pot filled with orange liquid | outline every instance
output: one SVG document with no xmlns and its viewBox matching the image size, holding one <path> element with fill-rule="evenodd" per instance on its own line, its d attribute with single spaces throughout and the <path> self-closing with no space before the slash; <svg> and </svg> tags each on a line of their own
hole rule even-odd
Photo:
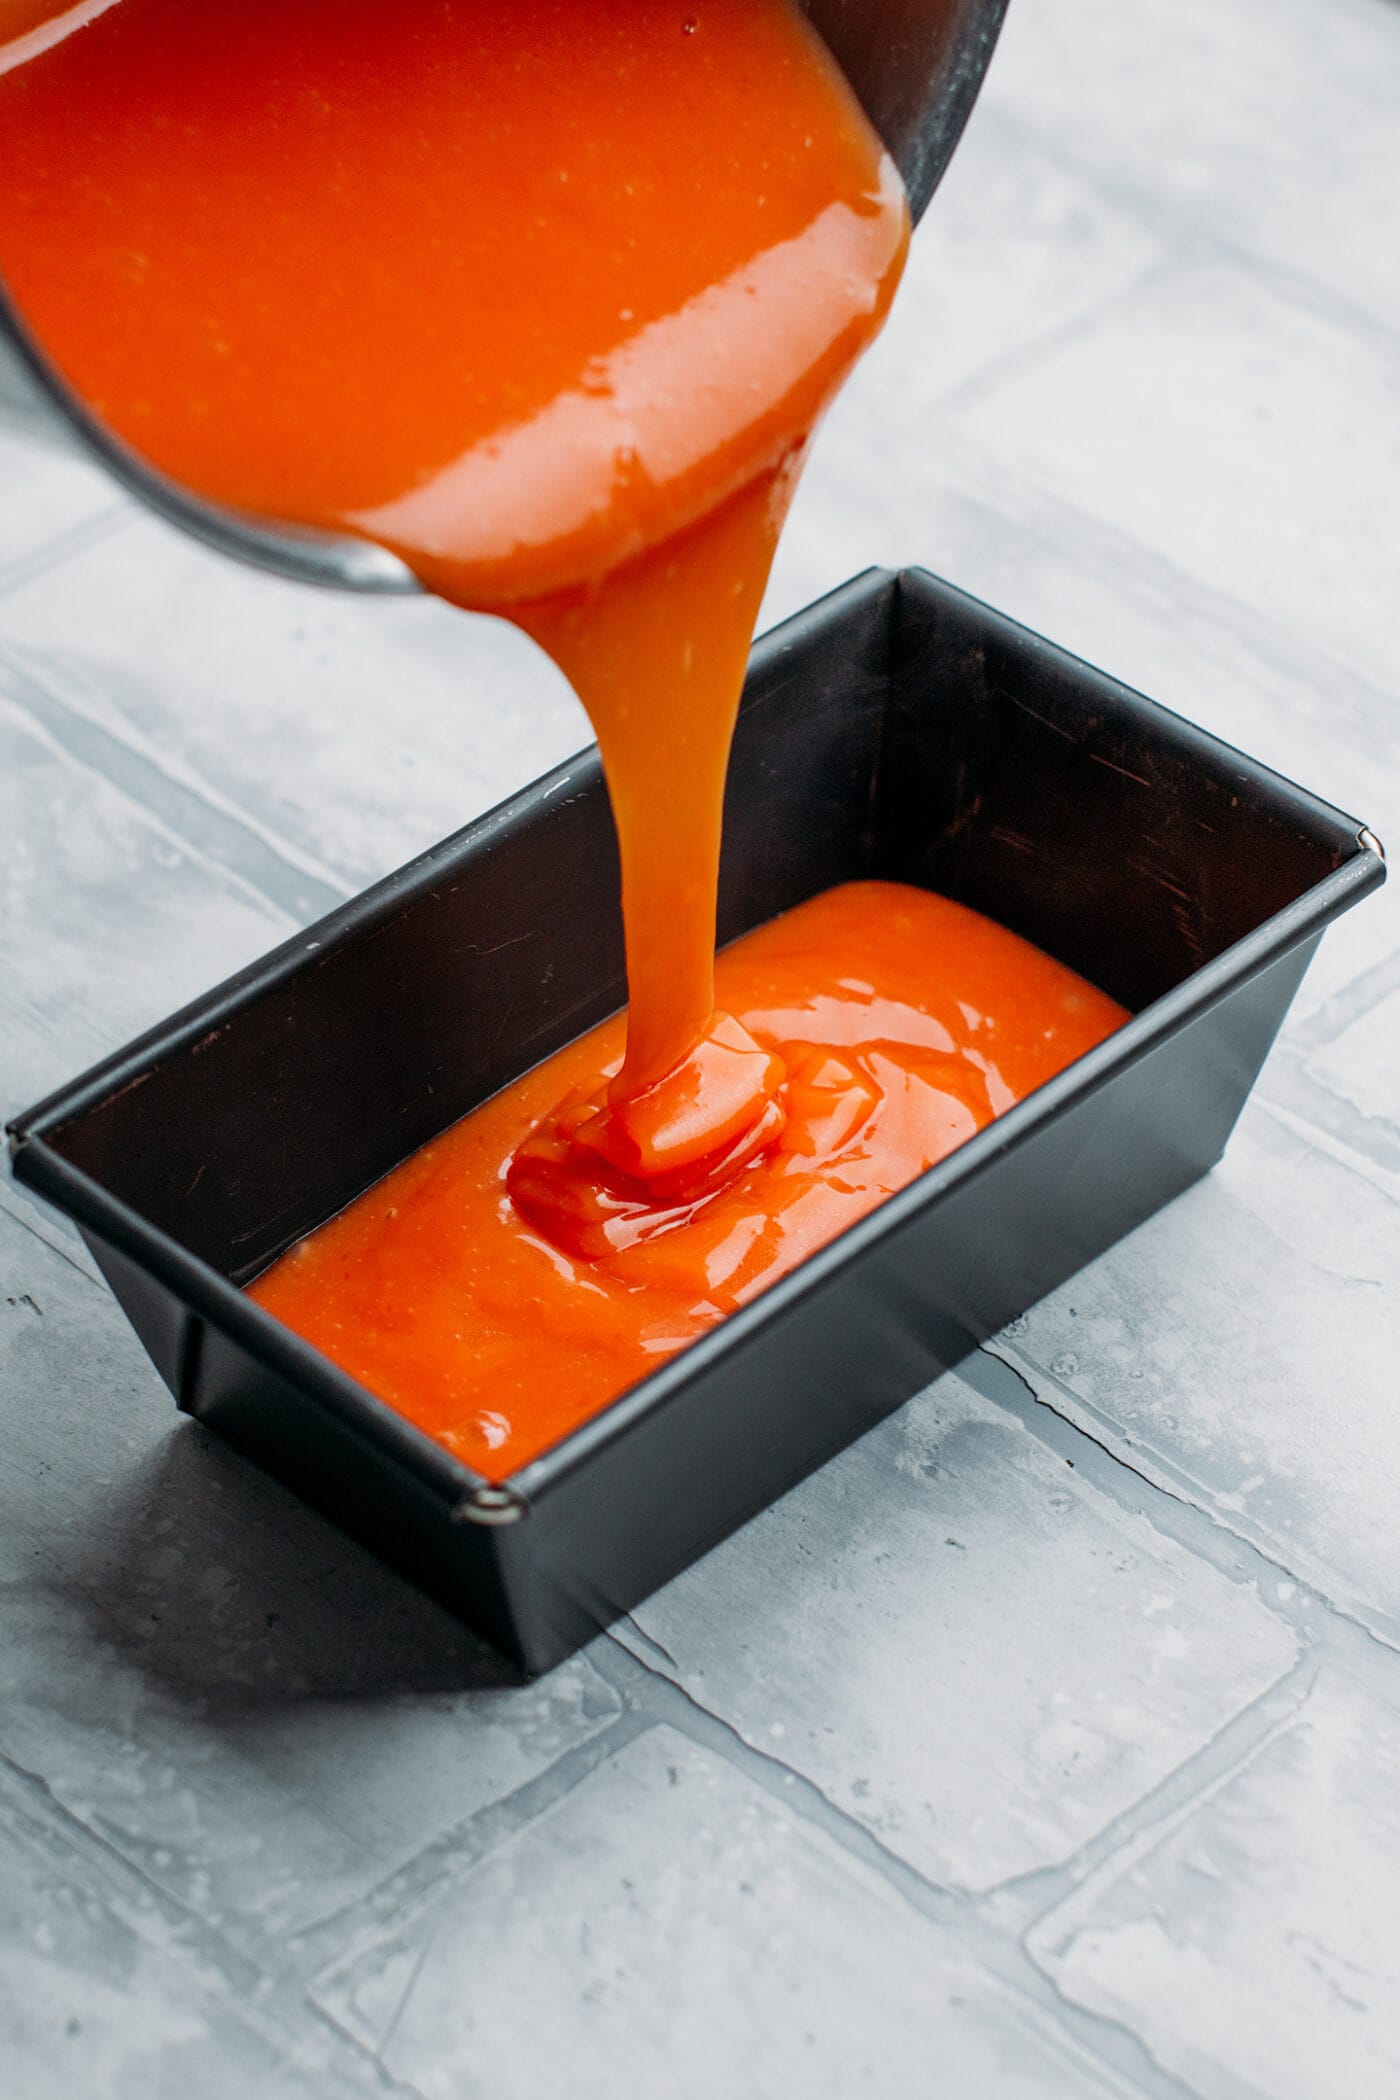
<svg viewBox="0 0 1400 2100">
<path fill-rule="evenodd" d="M 173 479 L 98 413 L 81 388 L 71 384 L 47 342 L 41 320 L 7 290 L 4 250 L 0 241 L 0 402 L 34 425 L 85 449 L 144 501 L 189 532 L 234 556 L 294 578 L 341 588 L 397 592 L 421 588 L 413 571 L 385 548 L 339 533 L 230 509 L 197 488 Z M 993 52 L 1008 0 L 805 0 L 802 11 L 821 35 L 903 179 L 913 220 L 918 222 L 960 138 Z M 0 0 L 0 79 L 95 23 L 114 0 Z M 202 38 L 210 71 L 237 62 L 222 41 L 217 13 L 203 8 Z M 700 34 L 700 14 L 682 8 L 676 22 Z M 64 239 L 60 212 L 49 221 L 58 240 Z M 587 10 L 574 10 L 578 23 L 587 24 Z"/>
<path fill-rule="evenodd" d="M 905 260 L 910 214 L 901 175 L 818 34 L 789 0 L 600 0 L 565 8 L 558 0 L 250 1 L 234 10 L 181 0 L 121 0 L 54 18 L 12 43 L 0 81 L 0 257 L 13 301 L 65 387 L 126 451 L 224 516 L 369 548 L 454 604 L 507 617 L 546 648 L 575 686 L 601 745 L 621 855 L 630 998 L 621 1066 L 596 1069 L 590 1117 L 557 1103 L 511 1167 L 512 1198 L 554 1242 L 567 1237 L 566 1209 L 629 1207 L 656 1238 L 675 1209 L 678 1171 L 711 1193 L 783 1136 L 788 1069 L 716 1002 L 713 959 L 723 780 L 748 647 L 783 516 L 822 413 L 885 317 Z"/>
</svg>

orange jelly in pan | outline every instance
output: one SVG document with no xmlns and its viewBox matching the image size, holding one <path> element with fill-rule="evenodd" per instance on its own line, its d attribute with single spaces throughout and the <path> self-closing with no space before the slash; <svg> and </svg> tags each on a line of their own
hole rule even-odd
<svg viewBox="0 0 1400 2100">
<path fill-rule="evenodd" d="M 935 897 L 865 884 L 808 903 L 714 959 L 723 778 L 749 643 L 785 509 L 820 415 L 887 312 L 907 251 L 908 212 L 898 175 L 820 41 L 791 0 L 95 0 L 66 9 L 0 0 L 0 273 L 55 367 L 116 435 L 173 480 L 237 511 L 376 540 L 443 597 L 511 618 L 555 658 L 578 690 L 601 745 L 621 855 L 630 1008 L 475 1112 L 258 1281 L 255 1297 L 474 1465 L 497 1475 L 528 1458 L 1116 1025 L 1120 1009 L 1009 934 Z"/>
</svg>

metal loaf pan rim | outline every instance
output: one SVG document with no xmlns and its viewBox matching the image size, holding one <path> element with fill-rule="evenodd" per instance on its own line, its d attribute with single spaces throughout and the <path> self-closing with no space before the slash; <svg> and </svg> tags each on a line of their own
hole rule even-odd
<svg viewBox="0 0 1400 2100">
<path fill-rule="evenodd" d="M 1243 777 L 1261 786 L 1331 841 L 1336 863 L 1328 874 L 1143 1008 L 1111 1037 L 716 1327 L 503 1482 L 487 1481 L 247 1299 L 241 1288 L 61 1153 L 61 1134 L 316 963 L 332 945 L 350 943 L 390 923 L 440 875 L 536 818 L 562 795 L 597 788 L 598 761 L 592 746 L 355 897 L 19 1116 L 8 1127 L 14 1173 L 176 1299 L 188 1317 L 214 1325 L 256 1364 L 293 1382 L 304 1398 L 451 1516 L 494 1528 L 544 1509 L 575 1475 L 717 1365 L 742 1354 L 755 1336 L 789 1319 L 834 1274 L 859 1262 L 909 1222 L 1034 1138 L 1037 1129 L 1095 1093 L 1280 959 L 1317 936 L 1331 919 L 1384 879 L 1383 857 L 1373 835 L 1341 813 L 1156 704 L 1115 685 L 1113 690 L 1151 713 L 1166 740 L 1186 752 L 1238 758 Z M 755 647 L 753 669 L 760 678 L 815 639 L 837 631 L 848 611 L 883 599 L 893 620 L 903 593 L 961 611 L 1018 650 L 1043 652 L 1065 677 L 1113 685 L 1088 665 L 924 573 L 869 571 L 768 635 Z M 182 1361 L 177 1399 L 186 1403 L 198 1363 Z"/>
</svg>

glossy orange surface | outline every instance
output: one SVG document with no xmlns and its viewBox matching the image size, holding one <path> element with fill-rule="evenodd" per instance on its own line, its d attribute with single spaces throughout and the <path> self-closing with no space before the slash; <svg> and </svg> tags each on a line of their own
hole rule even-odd
<svg viewBox="0 0 1400 2100">
<path fill-rule="evenodd" d="M 398 552 L 433 589 L 463 605 L 506 611 L 542 643 L 573 681 L 601 741 L 622 851 L 632 1021 L 623 1091 L 653 1084 L 683 1060 L 708 1024 L 722 782 L 746 654 L 787 500 L 815 422 L 885 314 L 906 254 L 908 218 L 900 179 L 820 41 L 790 0 L 178 0 L 130 0 L 67 11 L 1 0 L 0 131 L 0 272 L 55 365 L 111 428 L 175 481 L 233 508 L 370 537 Z"/>
<path fill-rule="evenodd" d="M 542 1450 L 1113 1030 L 1125 1011 L 1059 963 L 978 914 L 903 884 L 859 883 L 828 891 L 737 942 L 717 958 L 719 996 L 765 1057 L 781 1063 L 783 1128 L 752 1161 L 712 1187 L 637 1181 L 614 1167 L 606 1185 L 578 1171 L 557 1130 L 600 1099 L 622 1052 L 621 1016 L 574 1043 L 446 1132 L 283 1259 L 252 1287 L 252 1295 L 367 1386 L 487 1475 L 501 1477 Z M 522 1160 L 538 1170 L 521 1201 Z"/>
</svg>

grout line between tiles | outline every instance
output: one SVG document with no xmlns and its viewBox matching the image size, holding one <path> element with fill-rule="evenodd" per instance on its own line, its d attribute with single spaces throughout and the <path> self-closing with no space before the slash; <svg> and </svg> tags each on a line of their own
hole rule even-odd
<svg viewBox="0 0 1400 2100">
<path fill-rule="evenodd" d="M 1078 340 L 1092 333 L 1119 308 L 1129 306 L 1159 280 L 1167 278 L 1179 271 L 1185 257 L 1170 247 L 1131 277 L 1035 337 L 989 357 L 942 392 L 931 397 L 930 406 L 938 416 L 953 420 Z"/>
<path fill-rule="evenodd" d="M 1285 1042 L 1258 1084 L 1259 1105 L 1280 1125 L 1393 1202 L 1400 1202 L 1400 1121 L 1394 1124 L 1367 1115 L 1352 1100 L 1309 1071 L 1306 1058 Z M 1374 1139 L 1364 1126 L 1376 1124 Z"/>
<path fill-rule="evenodd" d="M 51 1221 L 35 1203 L 21 1193 L 11 1179 L 0 1173 L 0 1209 L 16 1224 L 31 1234 L 53 1253 L 66 1262 L 86 1279 L 101 1288 L 106 1288 L 100 1274 L 82 1242 Z M 0 1121 L 6 1111 L 0 1107 Z"/>
<path fill-rule="evenodd" d="M 347 2046 L 340 2029 L 327 2019 L 293 1980 L 238 1953 L 216 1929 L 144 1873 L 101 1832 L 75 1818 L 56 1798 L 43 1778 L 0 1751 L 0 1813 L 26 1846 L 61 1862 L 61 1870 L 71 1877 L 78 1865 L 96 1876 L 120 1924 L 159 1955 L 174 1959 L 290 2065 L 317 2079 L 333 2077 L 338 2092 L 397 2094 L 404 2100 L 421 2100 L 416 2090 L 391 2080 L 381 2066 L 369 2064 L 357 2045 Z"/>
<path fill-rule="evenodd" d="M 1217 635 L 1235 651 L 1246 649 L 1263 670 L 1275 671 L 1293 687 L 1305 683 L 1331 694 L 1355 695 L 1369 703 L 1373 717 L 1386 720 L 1393 712 L 1393 695 L 1372 666 L 1340 656 L 1309 633 L 1284 626 L 1276 616 L 1214 587 L 1197 574 L 1180 568 L 1156 545 L 1137 536 L 1128 526 L 1106 520 L 1067 497 L 1032 466 L 1011 467 L 962 431 L 951 417 L 939 425 L 940 458 L 949 477 L 943 485 L 954 499 L 980 509 L 989 520 L 1033 537 L 1062 555 L 1067 550 L 1093 574 L 1148 600 L 1160 618 L 1180 619 L 1183 606 L 1189 606 L 1196 629 Z M 1358 822 L 1381 821 L 1376 813 L 1359 812 Z M 1110 661 L 1098 667 L 1111 676 L 1121 676 Z"/>
<path fill-rule="evenodd" d="M 1400 1173 L 1389 1170 L 1369 1153 L 1359 1150 L 1337 1131 L 1302 1111 L 1281 1096 L 1281 1090 L 1269 1085 L 1262 1085 L 1257 1094 L 1259 1108 L 1283 1128 L 1391 1202 L 1400 1204 Z"/>
<path fill-rule="evenodd" d="M 628 1699 L 617 1717 L 595 1735 L 570 1748 L 545 1769 L 496 1802 L 484 1806 L 438 1834 L 409 1859 L 365 1893 L 288 1936 L 280 1951 L 311 1989 L 323 1975 L 343 1967 L 367 1940 L 373 1940 L 388 1920 L 395 1920 L 433 1900 L 440 1890 L 463 1879 L 498 1848 L 533 1823 L 652 1724 Z M 595 1660 L 596 1645 L 585 1652 L 590 1661 Z"/>
<path fill-rule="evenodd" d="M 1030 1943 L 1071 1894 L 1091 1901 L 1095 1891 L 1117 1880 L 1225 1790 L 1296 1724 L 1307 1710 L 1320 1673 L 1319 1657 L 1309 1657 L 1255 1702 L 1251 1711 L 1267 1718 L 1267 1725 L 1254 1730 L 1252 1738 L 1240 1752 L 1219 1763 L 1190 1794 L 1164 1801 L 1159 1813 L 1140 1817 L 1115 1842 L 1096 1849 L 1096 1857 L 1082 1861 L 1082 1871 L 1028 1918 L 1019 1936 L 1032 1961 L 1042 1966 Z"/>
<path fill-rule="evenodd" d="M 325 903 L 315 901 L 316 885 L 303 882 L 302 893 L 313 898 L 310 910 L 280 900 L 256 875 L 250 876 L 232 859 L 210 852 L 197 835 L 207 827 L 181 825 L 178 807 L 174 824 L 153 798 L 141 792 L 141 781 L 123 777 L 120 765 L 115 771 L 104 765 L 101 741 L 116 745 L 99 731 L 93 739 L 73 734 L 60 707 L 37 704 L 35 690 L 31 685 L 25 699 L 16 694 L 4 655 L 0 650 L 0 706 L 7 706 L 22 720 L 31 735 L 67 765 L 92 778 L 123 801 L 181 854 L 291 930 L 343 900 L 343 892 L 333 893 Z"/>
<path fill-rule="evenodd" d="M 130 506 L 118 500 L 8 563 L 0 564 L 0 601 L 23 586 L 113 536 L 131 515 Z"/>
<path fill-rule="evenodd" d="M 1316 1615 L 1352 1630 L 1390 1663 L 1400 1660 L 1400 1640 L 1319 1587 L 1257 1541 L 1234 1529 L 1219 1512 L 1195 1498 L 1185 1477 L 1176 1475 L 1156 1453 L 1150 1458 L 1131 1445 L 1139 1464 L 1123 1454 L 1123 1434 L 1033 1358 L 1022 1357 L 1036 1376 L 1063 1396 L 1067 1406 L 1057 1406 L 1021 1367 L 988 1344 L 959 1368 L 960 1375 L 1054 1449 L 1068 1438 L 1100 1455 L 1097 1468 L 1082 1467 L 1084 1475 L 1121 1502 L 1120 1479 L 1130 1479 L 1147 1491 L 1147 1499 L 1133 1503 L 1155 1528 L 1179 1547 L 1211 1563 L 1236 1582 L 1252 1582 L 1272 1613 L 1305 1639 L 1316 1637 Z M 976 1363 L 996 1364 L 1016 1383 L 1022 1397 L 1004 1387 L 1000 1392 L 976 1381 Z M 1298 1598 L 1264 1596 L 1268 1584 L 1282 1584 Z"/>
<path fill-rule="evenodd" d="M 1117 165 L 1111 173 L 1096 161 L 1065 150 L 1063 132 L 1048 130 L 996 98 L 983 113 L 987 126 L 1026 146 L 1087 187 L 1114 212 L 1135 222 L 1197 264 L 1225 263 L 1245 278 L 1260 278 L 1274 294 L 1334 326 L 1357 332 L 1392 355 L 1400 341 L 1400 329 L 1369 307 L 1348 299 L 1342 291 L 1288 266 L 1270 250 L 1251 246 L 1245 238 L 1223 234 L 1184 202 L 1125 175 Z"/>
<path fill-rule="evenodd" d="M 352 885 L 309 855 L 292 847 L 186 766 L 175 766 L 164 755 L 114 724 L 96 719 L 27 660 L 27 652 L 0 639 L 0 672 L 11 701 L 78 762 L 100 776 L 159 821 L 173 828 L 195 851 L 257 889 L 279 910 L 303 920 L 321 915 L 345 901 Z"/>
<path fill-rule="evenodd" d="M 1069 2006 L 1020 1946 L 1021 1923 L 1009 1930 L 986 1897 L 929 1880 L 861 1823 L 836 1806 L 819 1786 L 771 1752 L 758 1748 L 686 1688 L 607 1635 L 612 1662 L 623 1665 L 612 1680 L 648 1708 L 653 1724 L 670 1726 L 737 1769 L 788 1812 L 806 1822 L 877 1878 L 922 1919 L 937 1926 L 971 1961 L 1012 1996 L 1035 2007 L 1068 2046 L 1124 2079 L 1146 2100 L 1191 2100 L 1189 2089 L 1161 2069 L 1129 2030 L 1082 2008 Z"/>
</svg>

